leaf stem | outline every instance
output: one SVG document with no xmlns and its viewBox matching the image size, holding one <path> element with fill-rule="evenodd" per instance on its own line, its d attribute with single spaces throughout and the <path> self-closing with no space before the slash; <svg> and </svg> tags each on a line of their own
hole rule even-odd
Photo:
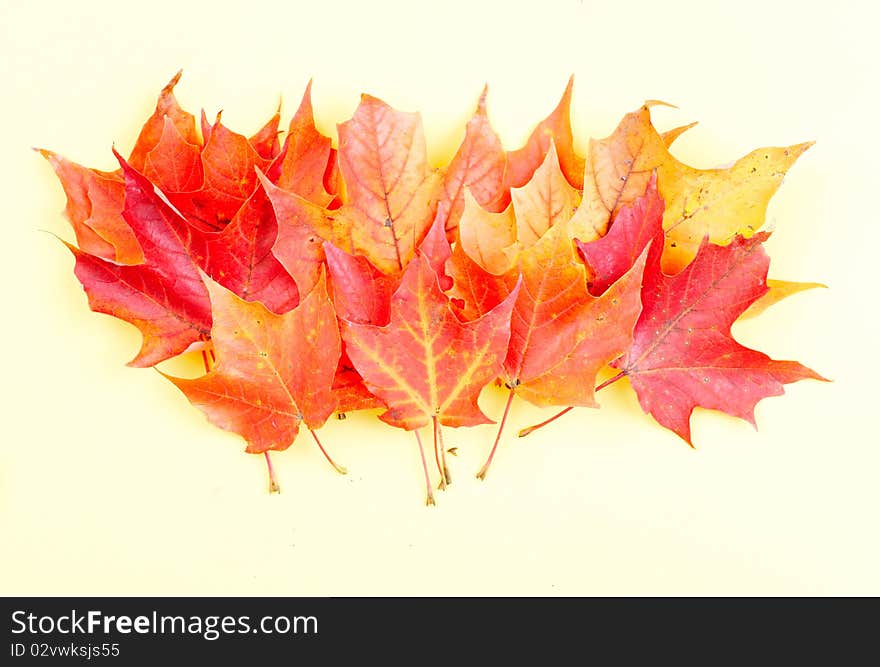
<svg viewBox="0 0 880 667">
<path fill-rule="evenodd" d="M 267 449 L 264 453 L 265 459 L 267 466 L 269 481 L 269 493 L 280 493 L 281 490 L 276 477 L 269 451 Z"/>
<path fill-rule="evenodd" d="M 519 431 L 518 437 L 525 437 L 537 430 L 553 422 L 566 414 L 574 408 L 574 406 L 569 406 L 546 420 L 537 424 L 530 426 Z M 622 371 L 595 387 L 594 393 L 609 386 L 622 378 L 626 375 L 626 371 Z"/>
<path fill-rule="evenodd" d="M 211 371 L 211 363 L 210 363 L 207 351 L 204 348 L 201 350 L 201 354 L 206 374 Z"/>
<path fill-rule="evenodd" d="M 621 379 L 626 375 L 626 371 L 621 371 L 614 376 L 601 383 L 595 388 L 594 393 L 599 391 L 607 387 Z"/>
<path fill-rule="evenodd" d="M 343 475 L 347 474 L 347 469 L 343 467 L 336 464 L 326 451 L 314 430 L 308 429 L 323 455 L 333 468 L 338 472 Z"/>
<path fill-rule="evenodd" d="M 495 454 L 500 441 L 503 430 L 506 423 L 515 394 L 515 388 L 511 387 L 498 430 L 493 446 L 487 459 L 480 471 L 476 475 L 479 479 L 484 480 Z"/>
<path fill-rule="evenodd" d="M 437 461 L 438 468 L 440 472 L 441 478 L 439 489 L 445 489 L 451 482 L 451 480 L 446 463 L 445 448 L 443 440 L 442 429 L 438 419 L 432 416 L 434 435 L 435 457 L 437 457 L 439 450 L 439 457 Z"/>
<path fill-rule="evenodd" d="M 518 433 L 518 437 L 525 437 L 535 431 L 549 424 L 563 416 L 575 408 L 573 405 L 565 408 L 551 417 L 544 421 L 534 425 L 521 429 Z"/>
<path fill-rule="evenodd" d="M 435 505 L 435 503 L 424 450 L 418 430 L 414 431 L 418 446 L 425 478 L 426 492 L 426 505 Z"/>
</svg>

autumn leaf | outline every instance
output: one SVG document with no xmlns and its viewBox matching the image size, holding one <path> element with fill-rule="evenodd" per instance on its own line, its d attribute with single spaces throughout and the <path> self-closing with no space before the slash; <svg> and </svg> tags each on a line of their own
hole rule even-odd
<svg viewBox="0 0 880 667">
<path fill-rule="evenodd" d="M 666 232 L 666 246 L 664 254 L 664 268 L 669 271 L 679 270 L 694 258 L 706 234 L 714 243 L 727 243 L 736 234 L 748 235 L 762 227 L 768 202 L 781 184 L 783 177 L 799 156 L 811 146 L 812 141 L 792 146 L 760 148 L 739 159 L 729 168 L 701 170 L 675 165 L 681 173 L 672 178 L 661 175 L 660 192 L 666 202 L 664 225 Z"/>
<path fill-rule="evenodd" d="M 796 362 L 774 360 L 762 353 L 742 346 L 731 336 L 730 327 L 743 311 L 766 292 L 766 278 L 769 260 L 761 244 L 769 235 L 759 232 L 750 238 L 737 237 L 727 246 L 717 246 L 704 242 L 693 262 L 678 274 L 670 276 L 661 271 L 659 253 L 652 250 L 645 273 L 643 288 L 643 310 L 635 329 L 633 345 L 615 366 L 630 380 L 642 407 L 660 423 L 691 444 L 690 415 L 696 406 L 723 411 L 754 424 L 754 406 L 764 397 L 783 394 L 783 384 L 809 378 L 823 380 L 818 374 Z"/>
<path fill-rule="evenodd" d="M 561 171 L 554 145 L 551 141 L 544 160 L 525 185 L 511 190 L 512 203 L 504 212 L 496 213 L 485 211 L 471 196 L 466 196 L 464 212 L 459 227 L 459 239 L 464 251 L 486 271 L 498 275 L 508 272 L 516 263 L 519 253 L 531 247 L 551 226 L 569 221 L 580 203 L 580 194 L 566 180 Z"/>
<path fill-rule="evenodd" d="M 146 155 L 144 162 L 144 175 L 165 193 L 176 193 L 194 191 L 202 186 L 204 179 L 200 145 L 190 143 L 182 136 L 170 117 L 166 116 L 163 131 L 157 143 Z"/>
<path fill-rule="evenodd" d="M 334 152 L 331 146 L 331 139 L 321 134 L 315 126 L 311 97 L 311 80 L 306 89 L 299 107 L 290 123 L 282 150 L 268 172 L 269 177 L 280 189 L 294 193 L 317 205 L 324 207 L 330 203 L 332 196 L 325 188 L 325 175 L 330 168 L 330 162 Z"/>
<path fill-rule="evenodd" d="M 81 166 L 51 151 L 38 149 L 39 153 L 49 161 L 61 183 L 67 198 L 65 214 L 73 229 L 80 249 L 86 253 L 122 264 L 140 264 L 143 260 L 143 254 L 134 233 L 123 218 L 122 214 L 125 185 L 123 178 L 117 173 L 105 172 Z"/>
<path fill-rule="evenodd" d="M 147 155 L 157 147 L 166 131 L 166 119 L 171 122 L 179 135 L 185 143 L 201 146 L 201 140 L 196 130 L 195 119 L 191 114 L 180 107 L 173 92 L 182 75 L 182 70 L 177 72 L 161 91 L 154 111 L 141 130 L 128 160 L 133 169 L 143 173 L 146 163 Z"/>
<path fill-rule="evenodd" d="M 364 94 L 353 118 L 339 125 L 339 167 L 346 191 L 346 201 L 339 209 L 333 210 L 323 208 L 294 193 L 266 188 L 280 219 L 290 217 L 304 222 L 325 240 L 351 254 L 362 255 L 383 272 L 391 274 L 401 271 L 411 259 L 434 218 L 440 182 L 439 173 L 428 170 L 425 143 L 419 114 L 396 111 L 382 101 Z M 279 209 L 281 199 L 288 212 L 282 216 Z"/>
<path fill-rule="evenodd" d="M 343 321 L 343 335 L 349 355 L 371 391 L 384 401 L 389 408 L 379 417 L 391 425 L 410 430 L 419 428 L 435 420 L 446 426 L 472 426 L 490 422 L 476 402 L 482 388 L 498 375 L 510 336 L 510 314 L 518 289 L 513 290 L 511 297 L 477 320 L 463 323 L 454 314 L 447 298 L 439 288 L 436 274 L 425 257 L 419 256 L 405 269 L 401 284 L 391 299 L 389 324 L 382 326 Z"/>
<path fill-rule="evenodd" d="M 377 98 L 364 95 L 352 119 L 339 125 L 339 166 L 347 191 L 348 200 L 336 214 L 350 238 L 350 246 L 353 254 L 362 254 L 383 272 L 392 273 L 402 270 L 414 256 L 416 248 L 426 233 L 434 217 L 440 175 L 428 169 L 425 140 L 419 114 L 396 111 Z"/>
<path fill-rule="evenodd" d="M 112 315 L 134 324 L 143 333 L 143 342 L 140 352 L 128 365 L 141 367 L 150 366 L 183 352 L 193 343 L 208 336 L 212 321 L 210 301 L 191 254 L 204 258 L 205 251 L 187 223 L 161 199 L 150 182 L 131 167 L 117 154 L 125 179 L 125 205 L 123 216 L 143 250 L 144 263 L 135 265 L 120 265 L 69 246 L 76 258 L 75 273 L 85 289 L 92 310 Z"/>
<path fill-rule="evenodd" d="M 331 389 L 340 353 L 340 340 L 335 313 L 323 277 L 297 307 L 281 315 L 276 315 L 257 302 L 246 302 L 213 281 L 206 283 L 215 316 L 211 336 L 218 363 L 211 371 L 200 378 L 188 379 L 167 376 L 217 427 L 237 433 L 247 441 L 247 452 L 257 453 L 288 448 L 296 438 L 301 423 L 311 430 L 320 428 L 337 407 Z"/>
<path fill-rule="evenodd" d="M 544 160 L 528 182 L 524 186 L 511 189 L 512 203 L 515 215 L 517 228 L 517 246 L 523 250 L 535 244 L 551 226 L 569 221 L 580 203 L 580 193 L 566 181 L 561 170 L 554 142 L 551 141 Z"/>
<path fill-rule="evenodd" d="M 259 187 L 240 209 L 222 232 L 205 236 L 206 256 L 201 268 L 213 279 L 246 301 L 259 301 L 274 313 L 281 314 L 295 307 L 299 301 L 298 285 L 271 251 L 278 235 L 274 211 L 263 188 Z M 310 290 L 313 286 L 313 282 L 303 286 Z"/>
<path fill-rule="evenodd" d="M 500 377 L 510 391 L 493 448 L 478 477 L 484 478 L 491 464 L 505 425 L 514 396 L 518 395 L 536 405 L 577 405 L 595 407 L 594 388 L 598 371 L 625 351 L 632 341 L 632 331 L 641 308 L 640 290 L 644 256 L 602 295 L 596 298 L 588 292 L 585 266 L 577 258 L 567 225 L 563 223 L 551 226 L 534 245 L 522 253 L 516 267 L 501 278 L 486 273 L 480 277 L 478 269 L 461 265 L 461 258 L 453 258 L 450 268 L 453 280 L 466 286 L 453 290 L 453 295 L 473 299 L 472 311 L 492 305 L 495 299 L 507 297 L 507 292 L 523 281 L 512 313 L 510 342 Z M 467 285 L 478 285 L 479 294 Z"/>
<path fill-rule="evenodd" d="M 458 229 L 458 247 L 479 266 L 487 272 L 496 275 L 504 274 L 513 266 L 516 257 L 517 225 L 516 216 L 512 204 L 500 212 L 492 212 L 483 208 L 470 193 L 466 192 L 464 196 L 464 206 Z"/>
<path fill-rule="evenodd" d="M 535 171 L 542 162 L 553 143 L 558 153 L 562 171 L 569 184 L 576 189 L 582 190 L 584 179 L 584 159 L 575 153 L 570 120 L 570 111 L 573 86 L 573 77 L 571 77 L 560 101 L 551 114 L 536 127 L 523 147 L 508 154 L 508 164 L 505 180 L 506 187 L 513 188 L 521 187 L 531 179 Z"/>
<path fill-rule="evenodd" d="M 272 253 L 295 281 L 301 292 L 309 292 L 316 283 L 325 260 L 323 244 L 325 238 L 333 238 L 332 221 L 325 210 L 314 205 L 303 197 L 278 187 L 270 182 L 268 178 L 258 171 L 260 182 L 273 208 L 277 224 L 277 230 Z"/>
<path fill-rule="evenodd" d="M 786 172 L 811 143 L 805 143 L 783 148 L 762 148 L 749 153 L 728 168 L 697 169 L 680 162 L 668 152 L 667 139 L 658 134 L 651 123 L 650 107 L 659 103 L 650 102 L 624 118 L 613 133 L 603 140 L 591 140 L 586 161 L 583 204 L 575 217 L 578 225 L 601 230 L 621 207 L 632 202 L 643 193 L 651 173 L 656 169 L 660 194 L 666 203 L 663 226 L 666 231 L 666 247 L 663 259 L 664 270 L 673 273 L 682 269 L 695 255 L 705 235 L 714 243 L 726 243 L 736 234 L 751 234 L 763 225 L 767 204 L 779 186 Z"/>
<path fill-rule="evenodd" d="M 657 190 L 656 177 L 652 177 L 644 194 L 633 202 L 621 208 L 612 226 L 605 236 L 587 243 L 578 239 L 576 243 L 587 267 L 589 288 L 593 294 L 601 294 L 631 268 L 648 244 L 662 232 L 662 220 L 664 212 L 664 203 Z"/>
<path fill-rule="evenodd" d="M 216 122 L 212 125 L 201 156 L 204 181 L 200 188 L 194 191 L 179 192 L 169 191 L 165 192 L 169 199 L 190 221 L 207 231 L 220 230 L 228 224 L 243 204 L 253 193 L 258 182 L 257 169 L 264 171 L 271 162 L 259 154 L 246 137 L 230 130 L 221 123 L 219 115 Z"/>
<path fill-rule="evenodd" d="M 633 267 L 652 241 L 662 243 L 662 221 L 664 205 L 658 194 L 655 175 L 649 180 L 646 192 L 632 203 L 621 208 L 606 236 L 587 243 L 575 240 L 579 252 L 584 261 L 588 289 L 592 295 L 602 295 Z M 523 437 L 563 416 L 574 408 L 575 402 L 541 423 L 521 430 L 518 436 Z M 596 387 L 596 392 L 620 379 L 618 375 Z"/>
<path fill-rule="evenodd" d="M 446 205 L 445 229 L 450 232 L 456 229 L 465 207 L 465 197 L 467 192 L 479 207 L 493 211 L 501 201 L 503 210 L 508 202 L 508 190 L 503 188 L 508 159 L 499 138 L 490 125 L 486 108 L 487 86 L 481 94 L 475 114 L 467 124 L 464 140 L 445 171 L 440 206 Z"/>
<path fill-rule="evenodd" d="M 597 371 L 627 350 L 632 340 L 632 331 L 641 308 L 639 295 L 644 258 L 638 260 L 598 298 L 587 292 L 585 266 L 578 261 L 564 225 L 550 229 L 540 241 L 524 254 L 520 263 L 523 285 L 512 314 L 510 343 L 501 378 L 516 394 L 537 405 L 569 405 L 596 406 L 593 392 Z M 507 276 L 508 285 L 513 276 Z"/>
</svg>

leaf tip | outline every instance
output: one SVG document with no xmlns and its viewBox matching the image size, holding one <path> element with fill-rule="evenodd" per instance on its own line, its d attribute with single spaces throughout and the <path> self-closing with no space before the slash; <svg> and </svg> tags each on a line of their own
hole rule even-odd
<svg viewBox="0 0 880 667">
<path fill-rule="evenodd" d="M 479 115 L 486 115 L 486 110 L 487 98 L 489 90 L 489 86 L 488 83 L 485 83 L 479 96 L 478 101 L 476 113 Z"/>
<path fill-rule="evenodd" d="M 643 106 L 648 109 L 652 108 L 656 106 L 662 106 L 671 108 L 676 109 L 680 109 L 677 105 L 660 100 L 654 99 L 645 100 Z"/>
<path fill-rule="evenodd" d="M 181 67 L 171 78 L 168 82 L 163 88 L 163 92 L 169 93 L 173 91 L 174 87 L 178 84 L 181 78 L 183 73 L 183 69 Z"/>
</svg>

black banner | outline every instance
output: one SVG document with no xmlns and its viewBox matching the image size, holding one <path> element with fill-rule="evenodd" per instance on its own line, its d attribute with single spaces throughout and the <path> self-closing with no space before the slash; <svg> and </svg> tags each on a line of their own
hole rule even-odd
<svg viewBox="0 0 880 667">
<path fill-rule="evenodd" d="M 307 598 L 4 598 L 0 604 L 7 641 L 0 654 L 0 665 L 35 660 L 125 665 L 194 659 L 223 661 L 316 658 L 323 664 L 336 664 L 341 660 L 371 658 L 420 662 L 424 657 L 439 659 L 520 657 L 527 654 L 612 659 L 614 663 L 639 657 L 679 659 L 697 654 L 698 647 L 711 646 L 711 654 L 702 656 L 712 665 L 717 657 L 789 656 L 807 647 L 815 658 L 839 615 L 817 611 L 814 600 L 617 599 Z M 875 613 L 856 616 L 847 627 L 847 641 L 834 645 L 835 662 L 860 639 L 872 636 Z"/>
</svg>

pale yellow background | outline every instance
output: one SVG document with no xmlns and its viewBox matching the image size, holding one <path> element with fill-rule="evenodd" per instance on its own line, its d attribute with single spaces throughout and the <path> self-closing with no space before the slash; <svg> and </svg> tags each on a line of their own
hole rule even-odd
<svg viewBox="0 0 880 667">
<path fill-rule="evenodd" d="M 877 181 L 877 44 L 872 3 L 685 2 L 467 2 L 110 2 L 3 2 L 0 17 L 2 272 L 3 423 L 0 471 L 0 594 L 880 594 L 878 521 L 880 450 L 878 431 Z M 669 100 L 681 110 L 657 109 L 659 127 L 701 120 L 676 146 L 677 155 L 703 167 L 726 163 L 757 146 L 819 141 L 793 169 L 769 211 L 773 276 L 826 282 L 832 289 L 800 295 L 735 330 L 741 340 L 781 358 L 797 358 L 836 381 L 800 383 L 758 407 L 759 430 L 722 415 L 701 412 L 694 418 L 695 452 L 640 412 L 631 390 L 622 384 L 604 393 L 602 411 L 580 411 L 526 441 L 514 438 L 516 430 L 549 414 L 520 403 L 487 482 L 473 479 L 494 434 L 492 426 L 448 433 L 455 483 L 432 510 L 424 507 L 420 466 L 412 437 L 363 415 L 328 424 L 321 436 L 351 475 L 336 476 L 306 438 L 275 458 L 283 494 L 268 496 L 262 459 L 244 454 L 240 439 L 213 428 L 155 371 L 125 368 L 139 344 L 134 329 L 89 311 L 66 249 L 42 229 L 73 239 L 62 217 L 63 195 L 49 167 L 29 146 L 46 146 L 88 165 L 112 169 L 111 142 L 127 153 L 161 86 L 181 66 L 185 72 L 177 96 L 189 109 L 223 110 L 228 126 L 250 133 L 269 116 L 282 95 L 286 123 L 311 76 L 319 125 L 327 133 L 352 113 L 361 90 L 423 115 L 432 160 L 439 163 L 452 155 L 484 81 L 491 83 L 490 117 L 510 149 L 554 106 L 570 73 L 575 73 L 574 124 L 581 150 L 589 136 L 604 136 L 646 97 Z M 489 391 L 483 399 L 488 414 L 499 416 L 503 396 Z"/>
</svg>

